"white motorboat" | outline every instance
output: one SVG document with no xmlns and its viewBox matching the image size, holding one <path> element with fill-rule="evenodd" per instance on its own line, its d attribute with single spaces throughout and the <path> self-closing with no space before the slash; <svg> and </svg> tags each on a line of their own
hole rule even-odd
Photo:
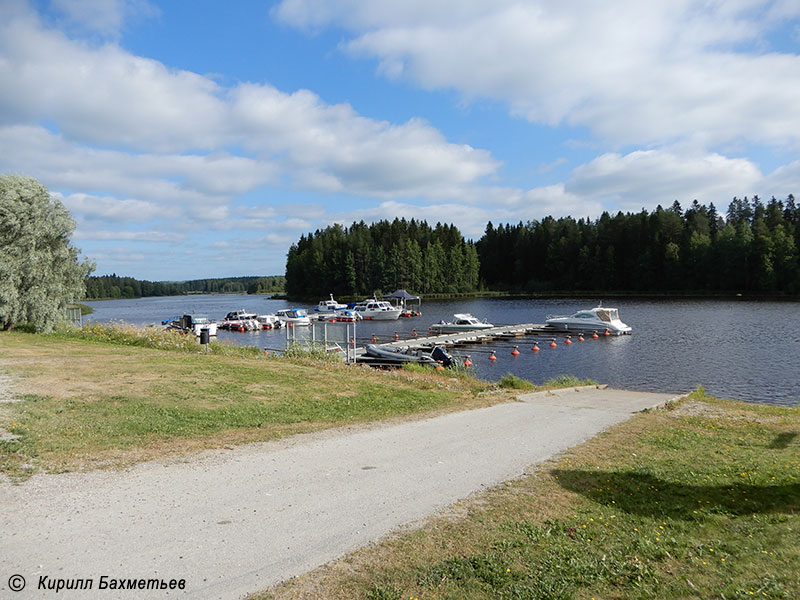
<svg viewBox="0 0 800 600">
<path fill-rule="evenodd" d="M 207 330 L 210 336 L 217 336 L 217 323 L 209 320 L 207 316 L 203 315 L 187 314 L 182 316 L 162 321 L 162 324 L 166 325 L 168 329 L 172 329 L 181 331 L 185 333 L 192 333 L 196 336 L 200 337 L 202 330 Z"/>
<path fill-rule="evenodd" d="M 565 331 L 594 331 L 603 332 L 607 330 L 612 335 L 631 334 L 632 328 L 619 319 L 618 309 L 599 306 L 592 309 L 581 310 L 569 316 L 553 316 L 547 318 L 546 324 L 554 329 Z"/>
<path fill-rule="evenodd" d="M 443 320 L 430 326 L 429 330 L 434 333 L 448 333 L 466 331 L 488 329 L 494 327 L 494 325 L 485 321 L 481 321 L 475 317 L 468 313 L 458 313 L 453 315 L 455 320 L 448 322 Z"/>
<path fill-rule="evenodd" d="M 276 311 L 276 316 L 281 320 L 283 324 L 291 326 L 309 326 L 311 323 L 310 319 L 305 309 L 299 308 L 292 308 L 288 309 L 284 309 Z"/>
<path fill-rule="evenodd" d="M 257 319 L 258 315 L 241 309 L 240 310 L 229 312 L 219 326 L 225 329 L 237 331 L 253 331 L 263 328 Z"/>
<path fill-rule="evenodd" d="M 207 330 L 210 336 L 217 336 L 217 323 L 209 320 L 208 316 L 202 315 L 191 315 L 191 327 L 195 336 L 200 336 L 203 330 Z"/>
<path fill-rule="evenodd" d="M 322 313 L 330 313 L 347 309 L 348 308 L 347 304 L 340 303 L 335 300 L 333 294 L 330 294 L 330 299 L 321 301 L 318 304 L 314 309 L 315 312 Z"/>
<path fill-rule="evenodd" d="M 394 306 L 387 301 L 379 300 L 372 298 L 359 303 L 354 306 L 353 310 L 366 320 L 397 320 L 402 312 L 402 309 Z"/>
<path fill-rule="evenodd" d="M 262 329 L 268 329 L 279 328 L 282 326 L 282 322 L 278 316 L 270 314 L 264 315 L 258 315 L 257 320 L 261 325 Z"/>
</svg>

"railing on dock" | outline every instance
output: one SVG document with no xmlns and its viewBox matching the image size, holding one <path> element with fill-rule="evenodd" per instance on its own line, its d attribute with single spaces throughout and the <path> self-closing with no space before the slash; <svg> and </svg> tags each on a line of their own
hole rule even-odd
<svg viewBox="0 0 800 600">
<path fill-rule="evenodd" d="M 292 342 L 307 347 L 315 347 L 322 345 L 328 352 L 343 352 L 342 357 L 347 364 L 356 362 L 357 353 L 356 342 L 357 338 L 356 331 L 356 322 L 342 322 L 320 321 L 313 320 L 309 326 L 293 326 L 289 324 L 285 327 L 287 348 Z"/>
</svg>

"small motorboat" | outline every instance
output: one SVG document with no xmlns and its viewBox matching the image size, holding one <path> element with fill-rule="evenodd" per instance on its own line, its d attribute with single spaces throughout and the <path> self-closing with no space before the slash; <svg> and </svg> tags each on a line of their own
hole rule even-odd
<svg viewBox="0 0 800 600">
<path fill-rule="evenodd" d="M 282 322 L 278 316 L 271 314 L 267 314 L 265 315 L 258 315 L 257 320 L 261 325 L 262 329 L 270 329 L 279 328 L 282 326 Z"/>
<path fill-rule="evenodd" d="M 187 333 L 191 333 L 196 336 L 200 336 L 203 330 L 207 330 L 210 336 L 217 336 L 217 323 L 209 320 L 207 316 L 203 315 L 187 314 L 177 317 L 162 321 L 162 324 L 168 329 L 172 329 Z"/>
<path fill-rule="evenodd" d="M 371 298 L 357 304 L 352 308 L 366 320 L 397 320 L 402 312 L 402 309 L 394 306 L 386 301 Z"/>
<path fill-rule="evenodd" d="M 618 309 L 598 306 L 592 309 L 581 310 L 569 316 L 552 316 L 547 318 L 546 323 L 551 328 L 562 331 L 607 331 L 613 335 L 631 334 L 632 328 L 619 319 Z"/>
<path fill-rule="evenodd" d="M 362 316 L 355 311 L 350 309 L 346 309 L 338 312 L 335 315 L 335 320 L 338 322 L 353 322 L 357 321 L 362 320 Z"/>
<path fill-rule="evenodd" d="M 433 366 L 441 365 L 446 367 L 451 365 L 454 361 L 453 357 L 437 345 L 429 352 L 419 349 L 415 350 L 408 347 L 384 346 L 372 344 L 367 344 L 365 347 L 365 355 L 378 362 L 385 364 L 395 364 L 412 363 L 425 364 Z"/>
<path fill-rule="evenodd" d="M 235 331 L 253 331 L 263 328 L 257 319 L 258 315 L 242 309 L 234 311 L 229 312 L 219 326 L 224 329 Z"/>
<path fill-rule="evenodd" d="M 494 327 L 494 325 L 485 321 L 481 321 L 475 317 L 468 313 L 458 313 L 454 315 L 454 320 L 450 322 L 441 321 L 430 326 L 429 330 L 434 333 L 448 333 L 487 329 Z"/>
<path fill-rule="evenodd" d="M 284 309 L 276 311 L 275 315 L 281 320 L 284 325 L 295 326 L 310 326 L 311 321 L 305 309 L 299 308 L 291 308 L 289 309 Z"/>
<path fill-rule="evenodd" d="M 321 301 L 318 304 L 314 309 L 315 312 L 322 313 L 328 313 L 335 312 L 347 309 L 348 305 L 337 302 L 334 298 L 333 294 L 330 294 L 330 299 Z"/>
</svg>

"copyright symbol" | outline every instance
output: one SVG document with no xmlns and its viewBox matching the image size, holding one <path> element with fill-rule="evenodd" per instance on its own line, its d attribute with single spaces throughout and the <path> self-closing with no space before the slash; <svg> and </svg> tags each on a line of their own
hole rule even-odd
<svg viewBox="0 0 800 600">
<path fill-rule="evenodd" d="M 9 577 L 8 582 L 9 589 L 15 592 L 21 591 L 25 588 L 26 582 L 25 578 L 22 575 L 16 574 Z"/>
</svg>

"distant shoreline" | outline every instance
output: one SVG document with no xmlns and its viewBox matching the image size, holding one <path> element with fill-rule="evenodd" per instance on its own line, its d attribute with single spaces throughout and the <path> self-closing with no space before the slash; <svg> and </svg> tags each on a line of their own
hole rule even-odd
<svg viewBox="0 0 800 600">
<path fill-rule="evenodd" d="M 800 301 L 800 294 L 770 294 L 723 292 L 677 292 L 673 293 L 632 291 L 558 291 L 536 292 L 492 291 L 478 291 L 474 292 L 421 294 L 422 301 L 441 300 L 453 300 L 467 298 L 510 299 L 559 299 L 568 298 L 602 300 L 609 299 L 656 300 L 721 300 L 744 301 L 778 301 L 795 302 Z M 316 303 L 319 299 L 308 296 L 289 296 L 282 293 L 266 294 L 251 294 L 244 292 L 189 292 L 172 296 L 141 296 L 126 298 L 105 297 L 101 298 L 86 298 L 84 302 L 119 300 L 135 300 L 143 298 L 173 297 L 197 295 L 205 295 L 209 296 L 220 295 L 261 296 L 288 301 Z M 337 296 L 343 303 L 364 300 L 365 294 L 356 296 Z"/>
</svg>

